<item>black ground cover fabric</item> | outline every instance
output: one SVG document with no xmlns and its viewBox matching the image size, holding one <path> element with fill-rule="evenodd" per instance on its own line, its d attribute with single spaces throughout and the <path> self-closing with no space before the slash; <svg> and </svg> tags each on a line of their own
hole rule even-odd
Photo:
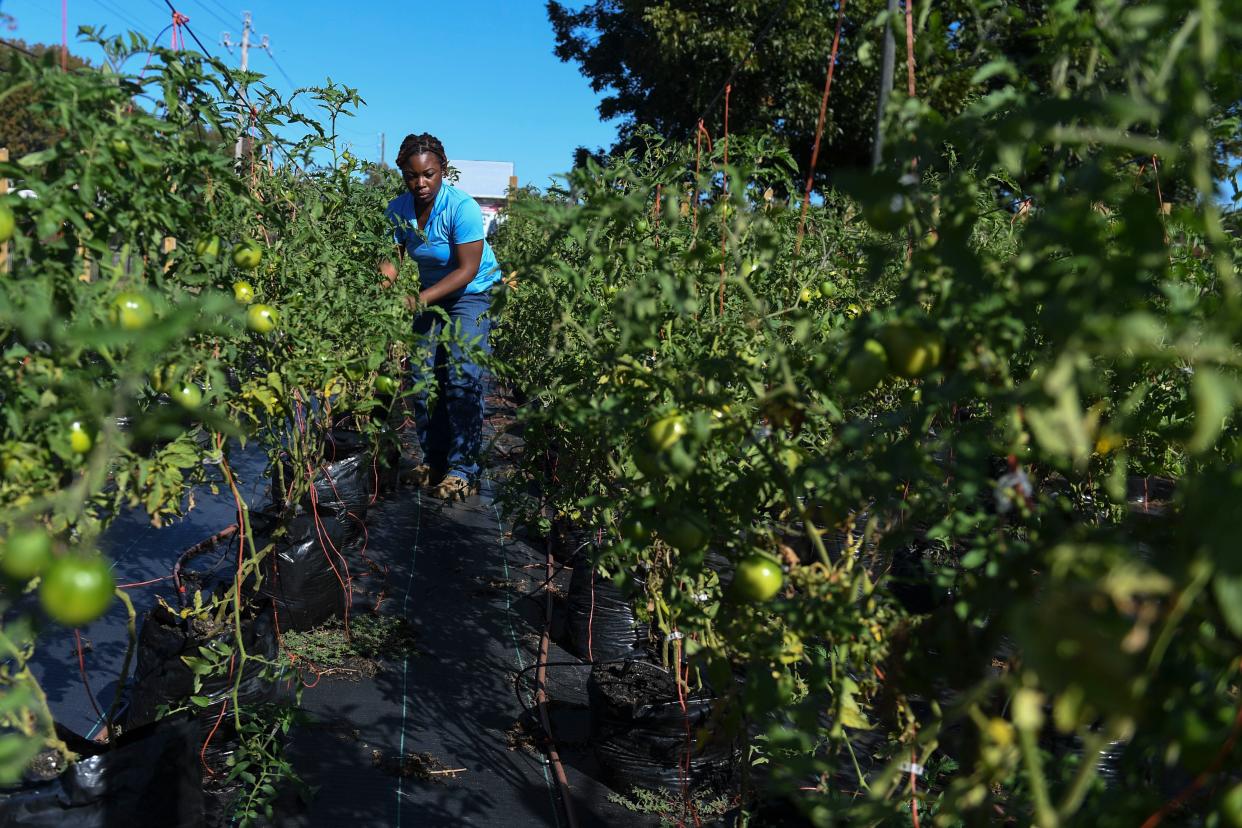
<svg viewBox="0 0 1242 828">
<path fill-rule="evenodd" d="M 428 499 L 410 487 L 398 488 L 368 507 L 365 534 L 349 552 L 352 619 L 371 612 L 405 616 L 415 629 L 417 646 L 408 657 L 381 660 L 373 677 L 304 674 L 302 704 L 311 721 L 293 730 L 289 751 L 298 773 L 317 790 L 308 807 L 278 823 L 293 828 L 316 826 L 565 826 L 564 805 L 545 757 L 538 719 L 526 710 L 532 703 L 534 670 L 546 599 L 537 589 L 544 578 L 545 551 L 511 538 L 493 503 L 495 481 L 487 479 L 481 495 L 455 505 Z M 558 595 L 548 676 L 552 725 L 571 786 L 579 826 L 638 826 L 658 824 L 647 815 L 632 813 L 611 802 L 589 742 L 590 720 L 586 688 L 590 667 L 558 645 L 566 641 L 564 595 L 571 572 L 566 568 L 557 577 L 554 595 Z M 103 541 L 116 563 L 118 583 L 138 583 L 167 576 L 179 553 L 235 521 L 233 502 L 225 489 L 218 497 L 200 491 L 189 519 L 157 530 L 137 514 L 123 516 Z M 40 652 L 38 666 L 56 716 L 79 733 L 94 733 L 99 723 L 80 679 L 71 631 L 55 631 Z M 124 613 L 117 607 L 83 632 L 86 668 L 97 703 L 106 710 L 125 648 Z M 234 462 L 252 504 L 271 502 L 262 477 L 263 457 L 250 451 L 247 463 Z M 154 605 L 156 592 L 169 596 L 170 581 L 131 589 L 140 616 Z M 519 673 L 525 678 L 521 699 L 513 688 Z M 297 679 L 291 672 L 281 686 L 288 693 Z M 141 825 L 142 813 L 134 813 L 130 825 Z M 204 559 L 199 566 L 209 569 L 217 562 Z"/>
<path fill-rule="evenodd" d="M 544 553 L 508 537 L 492 501 L 492 484 L 485 480 L 483 495 L 452 506 L 405 488 L 372 507 L 368 521 L 368 556 L 389 574 L 378 612 L 404 614 L 417 632 L 417 650 L 407 658 L 382 662 L 375 678 L 357 680 L 325 675 L 303 701 L 314 722 L 297 733 L 293 745 L 295 764 L 318 793 L 301 827 L 352 824 L 395 826 L 562 826 L 567 824 L 554 779 L 541 751 L 536 720 L 524 712 L 534 691 L 515 694 L 514 677 L 534 663 L 543 623 L 544 597 L 523 598 L 543 581 Z M 585 686 L 589 667 L 556 646 L 549 660 L 576 665 L 548 671 L 554 695 L 562 689 L 574 702 L 554 704 L 558 740 L 567 763 L 579 825 L 584 826 L 649 824 L 607 800 L 608 790 L 579 769 L 599 774 L 586 743 L 589 733 Z M 371 611 L 379 592 L 371 587 L 356 590 L 353 615 Z"/>
<path fill-rule="evenodd" d="M 183 716 L 171 717 L 122 735 L 114 747 L 94 744 L 68 733 L 60 734 L 83 758 L 55 779 L 0 790 L 0 826 L 19 828 L 132 828 L 139 825 L 196 826 L 202 811 L 202 793 L 195 761 L 198 745 L 198 729 L 193 721 Z"/>
</svg>

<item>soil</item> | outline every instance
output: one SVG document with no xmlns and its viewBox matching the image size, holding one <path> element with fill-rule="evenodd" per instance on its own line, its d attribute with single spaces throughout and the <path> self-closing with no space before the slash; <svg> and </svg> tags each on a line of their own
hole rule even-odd
<svg viewBox="0 0 1242 828">
<path fill-rule="evenodd" d="M 466 769 L 450 768 L 437 758 L 428 753 L 411 753 L 396 757 L 385 756 L 381 750 L 372 750 L 372 765 L 389 775 L 420 779 L 425 781 L 444 782 L 455 777 Z"/>
<path fill-rule="evenodd" d="M 667 702 L 677 698 L 677 687 L 674 677 L 651 664 L 635 661 L 627 661 L 622 663 L 601 665 L 596 678 L 599 689 L 610 702 L 618 706 L 632 706 Z"/>
<path fill-rule="evenodd" d="M 507 748 L 511 751 L 524 751 L 536 756 L 541 756 L 542 752 L 540 746 L 543 739 L 538 731 L 532 730 L 533 724 L 527 717 L 522 717 L 513 723 L 505 732 L 505 740 Z"/>
<path fill-rule="evenodd" d="M 67 765 L 63 757 L 58 751 L 49 749 L 41 752 L 32 760 L 26 772 L 26 776 L 30 781 L 41 782 L 54 779 L 66 769 Z"/>
</svg>

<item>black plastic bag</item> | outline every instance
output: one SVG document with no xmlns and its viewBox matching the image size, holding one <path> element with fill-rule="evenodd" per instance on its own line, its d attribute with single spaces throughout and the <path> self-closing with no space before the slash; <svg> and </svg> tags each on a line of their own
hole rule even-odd
<svg viewBox="0 0 1242 828">
<path fill-rule="evenodd" d="M 82 758 L 52 780 L 28 783 L 17 789 L 0 789 L 0 825 L 4 828 L 106 828 L 150 825 L 171 826 L 197 826 L 202 824 L 203 806 L 198 755 L 199 729 L 189 716 L 175 716 L 122 734 L 113 748 L 71 736 L 65 740 Z"/>
<path fill-rule="evenodd" d="M 588 685 L 592 717 L 591 742 L 596 756 L 609 781 L 622 793 L 634 788 L 680 790 L 709 786 L 720 791 L 729 788 L 737 758 L 736 740 L 721 733 L 711 734 L 713 699 L 702 694 L 688 694 L 684 702 L 678 698 L 675 677 L 655 665 L 640 660 L 594 665 Z"/>
<path fill-rule="evenodd" d="M 351 601 L 351 577 L 349 555 L 357 549 L 360 527 L 349 515 L 343 520 L 321 513 L 318 518 L 310 514 L 297 515 L 287 523 L 288 535 L 279 539 L 275 547 L 264 560 L 264 578 L 261 593 L 272 598 L 280 629 L 300 631 L 310 629 L 346 611 Z"/>
<path fill-rule="evenodd" d="M 589 661 L 597 661 L 636 657 L 636 650 L 641 650 L 648 640 L 647 629 L 636 619 L 633 604 L 611 580 L 599 574 L 586 555 L 580 555 L 573 569 L 568 589 L 566 627 L 570 652 Z"/>
<path fill-rule="evenodd" d="M 595 544 L 597 537 L 597 530 L 575 527 L 564 519 L 555 519 L 552 523 L 549 539 L 554 560 L 558 563 L 573 567 L 580 561 L 584 566 L 589 564 L 589 553 Z"/>
<path fill-rule="evenodd" d="M 203 630 L 196 619 L 180 619 L 162 606 L 157 606 L 146 614 L 139 636 L 136 666 L 127 723 L 130 728 L 142 726 L 155 720 L 161 705 L 173 707 L 185 704 L 194 692 L 194 673 L 182 657 L 201 658 L 199 648 L 215 640 L 233 646 L 236 635 L 232 626 L 219 630 Z M 247 652 L 274 663 L 279 652 L 271 605 L 266 603 L 242 620 L 242 634 Z M 228 676 L 226 671 L 204 676 L 198 695 L 206 698 L 209 702 L 197 710 L 202 728 L 207 731 L 215 724 L 226 700 L 231 700 L 234 678 Z M 248 660 L 244 667 L 239 692 L 239 702 L 245 707 L 273 700 L 278 692 L 277 683 L 267 677 L 267 667 L 258 660 Z"/>
</svg>

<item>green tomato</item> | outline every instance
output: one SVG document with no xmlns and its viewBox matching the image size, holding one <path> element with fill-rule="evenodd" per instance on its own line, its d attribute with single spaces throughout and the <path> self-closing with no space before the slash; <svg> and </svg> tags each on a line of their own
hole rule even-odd
<svg viewBox="0 0 1242 828">
<path fill-rule="evenodd" d="M 864 218 L 876 231 L 886 234 L 895 233 L 904 226 L 910 215 L 910 208 L 908 200 L 898 192 L 891 195 L 879 198 L 864 207 Z"/>
<path fill-rule="evenodd" d="M 14 236 L 16 227 L 16 219 L 11 209 L 5 203 L 0 203 L 0 244 L 7 242 Z"/>
<path fill-rule="evenodd" d="M 233 264 L 244 270 L 254 271 L 259 265 L 263 257 L 263 250 L 255 241 L 247 241 L 233 250 L 232 258 Z"/>
<path fill-rule="evenodd" d="M 634 229 L 638 235 L 646 235 L 650 230 L 649 222 L 643 218 L 637 219 L 634 224 Z"/>
<path fill-rule="evenodd" d="M 381 374 L 377 376 L 374 382 L 374 387 L 376 392 L 383 395 L 390 396 L 396 395 L 399 390 L 399 384 L 395 379 L 389 376 Z"/>
<path fill-rule="evenodd" d="M 71 555 L 56 559 L 46 568 L 39 591 L 40 599 L 47 614 L 54 620 L 66 626 L 79 627 L 97 619 L 108 607 L 114 597 L 115 583 L 108 561 L 100 555 Z"/>
<path fill-rule="evenodd" d="M 800 302 L 804 304 L 809 303 L 813 297 L 813 293 L 809 287 L 805 287 L 800 291 L 799 298 Z"/>
<path fill-rule="evenodd" d="M 852 391 L 856 393 L 861 393 L 873 388 L 882 381 L 888 370 L 887 354 L 884 347 L 878 341 L 868 339 L 863 345 L 862 349 L 851 356 L 846 367 L 846 377 Z"/>
<path fill-rule="evenodd" d="M 837 294 L 837 286 L 831 280 L 824 280 L 819 287 L 820 296 L 826 299 L 831 298 Z"/>
<path fill-rule="evenodd" d="M 146 328 L 151 322 L 154 316 L 152 305 L 147 297 L 137 292 L 127 291 L 116 295 L 112 304 L 112 314 L 114 322 L 124 330 L 135 331 Z"/>
<path fill-rule="evenodd" d="M 942 342 L 938 335 L 907 324 L 897 323 L 888 326 L 880 333 L 880 339 L 886 352 L 891 370 L 899 376 L 906 378 L 915 378 L 923 376 L 939 365 L 942 348 Z"/>
<path fill-rule="evenodd" d="M 267 304 L 253 304 L 247 310 L 247 324 L 250 330 L 263 334 L 266 334 L 274 330 L 278 323 L 278 316 L 276 310 Z"/>
<path fill-rule="evenodd" d="M 0 571 L 16 581 L 27 581 L 41 573 L 51 561 L 52 542 L 47 533 L 41 529 L 26 528 L 11 531 L 5 541 L 3 547 L 3 555 L 0 559 Z"/>
<path fill-rule="evenodd" d="M 243 305 L 249 305 L 255 300 L 255 292 L 253 287 L 248 281 L 238 281 L 233 283 L 233 290 L 236 301 Z"/>
<path fill-rule="evenodd" d="M 71 450 L 77 454 L 85 454 L 90 452 L 93 446 L 93 437 L 91 433 L 83 423 L 78 420 L 73 420 L 69 427 L 69 442 Z"/>
<path fill-rule="evenodd" d="M 708 521 L 702 515 L 692 512 L 674 512 L 663 516 L 661 523 L 660 534 L 668 544 L 683 553 L 691 553 L 702 549 L 708 543 L 710 528 Z"/>
<path fill-rule="evenodd" d="M 195 254 L 203 259 L 214 260 L 218 257 L 220 249 L 220 238 L 216 235 L 210 235 L 198 239 L 195 244 Z"/>
<path fill-rule="evenodd" d="M 111 140 L 111 147 L 114 154 L 121 158 L 127 158 L 131 156 L 132 152 L 127 140 L 123 138 L 119 138 Z"/>
<path fill-rule="evenodd" d="M 621 536 L 626 540 L 636 545 L 645 546 L 650 540 L 651 532 L 642 516 L 638 514 L 630 514 L 622 522 L 620 528 Z"/>
<path fill-rule="evenodd" d="M 740 599 L 755 603 L 765 602 L 776 596 L 782 588 L 784 580 L 779 563 L 767 555 L 759 553 L 752 553 L 739 562 L 735 571 L 731 589 Z"/>
<path fill-rule="evenodd" d="M 648 448 L 654 452 L 664 452 L 668 450 L 682 438 L 689 431 L 685 417 L 678 413 L 674 412 L 656 421 L 649 426 L 646 436 Z"/>
<path fill-rule="evenodd" d="M 192 383 L 186 382 L 175 389 L 171 396 L 179 405 L 188 410 L 195 410 L 202 404 L 203 394 L 199 387 Z"/>
<path fill-rule="evenodd" d="M 1242 828 L 1242 782 L 1230 788 L 1221 799 L 1218 808 L 1222 828 Z"/>
</svg>

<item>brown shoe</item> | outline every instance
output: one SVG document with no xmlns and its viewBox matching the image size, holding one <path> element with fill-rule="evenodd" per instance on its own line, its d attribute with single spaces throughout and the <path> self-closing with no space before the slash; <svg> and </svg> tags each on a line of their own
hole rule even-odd
<svg viewBox="0 0 1242 828">
<path fill-rule="evenodd" d="M 450 474 L 442 479 L 437 485 L 431 488 L 429 493 L 433 496 L 447 500 L 463 500 L 467 497 L 478 492 L 478 487 L 462 477 L 454 474 Z"/>
<path fill-rule="evenodd" d="M 434 477 L 434 470 L 432 466 L 428 464 L 418 464 L 401 471 L 401 481 L 418 487 L 422 487 L 430 485 Z"/>
</svg>

